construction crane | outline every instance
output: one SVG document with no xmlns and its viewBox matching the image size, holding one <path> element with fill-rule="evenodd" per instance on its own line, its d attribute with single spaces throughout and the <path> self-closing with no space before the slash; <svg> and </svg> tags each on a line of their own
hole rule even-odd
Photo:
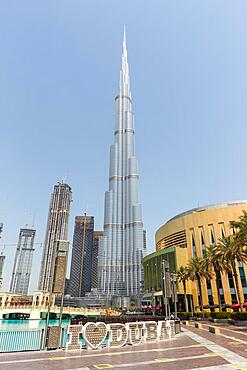
<svg viewBox="0 0 247 370">
<path fill-rule="evenodd" d="M 17 243 L 10 244 L 4 243 L 5 244 L 0 244 L 0 248 L 3 247 L 2 251 L 5 251 L 3 250 L 7 247 L 11 247 L 16 246 L 19 244 Z M 37 242 L 32 244 L 34 245 L 38 245 L 42 248 L 43 247 L 43 243 Z"/>
</svg>

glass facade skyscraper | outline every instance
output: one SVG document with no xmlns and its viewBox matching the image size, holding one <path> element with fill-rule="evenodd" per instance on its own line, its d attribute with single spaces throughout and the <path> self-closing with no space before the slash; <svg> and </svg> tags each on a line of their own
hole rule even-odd
<svg viewBox="0 0 247 370">
<path fill-rule="evenodd" d="M 70 211 L 70 207 L 72 199 L 72 194 L 71 187 L 61 181 L 54 186 L 54 190 L 52 194 L 49 209 L 47 227 L 40 273 L 39 290 L 48 291 L 53 291 L 60 294 L 64 288 L 65 280 L 68 249 L 68 227 Z"/>
<path fill-rule="evenodd" d="M 138 194 L 139 179 L 138 164 L 135 152 L 135 135 L 134 120 L 132 108 L 132 100 L 130 88 L 129 67 L 127 58 L 126 39 L 124 31 L 122 54 L 122 64 L 120 74 L 120 83 L 119 94 L 115 97 L 116 111 L 116 123 L 114 135 L 115 141 L 110 150 L 109 190 L 105 194 L 104 233 L 104 238 L 99 258 L 99 265 L 101 273 L 99 285 L 101 291 L 105 294 L 107 298 L 116 297 L 137 297 L 142 293 L 143 285 L 143 271 L 141 261 L 144 255 L 144 242 L 143 233 L 142 210 Z"/>
<path fill-rule="evenodd" d="M 75 223 L 73 239 L 73 243 L 71 265 L 70 275 L 69 290 L 69 294 L 73 297 L 80 297 L 84 296 L 86 292 L 91 292 L 91 281 L 92 261 L 93 245 L 94 223 L 94 217 L 92 216 L 82 215 L 84 216 L 75 216 Z"/>
<path fill-rule="evenodd" d="M 92 260 L 91 279 L 91 288 L 93 289 L 97 289 L 98 287 L 98 259 L 100 246 L 102 242 L 103 238 L 103 231 L 94 231 L 93 238 L 92 256 Z"/>
<path fill-rule="evenodd" d="M 10 292 L 19 293 L 27 296 L 29 286 L 33 257 L 34 247 L 33 249 L 35 235 L 36 231 L 34 229 L 20 228 L 19 238 L 16 251 L 13 269 L 10 287 Z"/>
</svg>

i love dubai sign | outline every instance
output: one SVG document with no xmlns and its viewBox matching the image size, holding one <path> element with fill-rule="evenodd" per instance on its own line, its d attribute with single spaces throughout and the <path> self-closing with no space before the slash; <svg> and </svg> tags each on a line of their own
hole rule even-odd
<svg viewBox="0 0 247 370">
<path fill-rule="evenodd" d="M 130 322 L 125 324 L 119 323 L 106 324 L 103 322 L 89 322 L 84 325 L 69 325 L 68 330 L 69 340 L 66 344 L 66 351 L 75 350 L 80 350 L 85 347 L 89 349 L 96 349 L 103 346 L 107 346 L 109 348 L 118 348 L 127 344 L 136 345 L 143 343 L 150 343 L 170 339 L 175 336 L 175 320 L 167 320 L 165 321 L 158 321 Z M 85 344 L 84 347 L 81 342 L 81 336 L 84 340 Z"/>
</svg>

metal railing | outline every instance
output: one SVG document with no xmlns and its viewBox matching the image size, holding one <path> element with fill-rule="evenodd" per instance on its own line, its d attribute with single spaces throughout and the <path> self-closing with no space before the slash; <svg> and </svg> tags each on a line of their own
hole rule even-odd
<svg viewBox="0 0 247 370">
<path fill-rule="evenodd" d="M 0 331 L 0 353 L 7 352 L 32 351 L 36 351 L 45 349 L 45 340 L 44 329 L 37 329 L 35 330 L 20 330 Z M 64 349 L 67 339 L 67 328 L 62 328 L 59 347 Z"/>
<path fill-rule="evenodd" d="M 96 313 L 100 314 L 100 313 L 104 314 L 106 309 L 97 307 L 95 308 L 77 307 L 73 307 L 67 306 L 63 308 L 63 313 L 69 313 L 88 314 L 92 314 Z M 31 305 L 3 305 L 5 306 L 0 306 L 0 310 L 14 310 L 21 309 L 38 310 L 42 312 L 46 312 L 48 307 L 44 306 L 39 306 L 39 307 Z M 51 307 L 51 312 L 56 312 L 57 314 L 60 310 L 60 306 L 55 305 Z M 113 314 L 116 311 L 112 311 Z"/>
<path fill-rule="evenodd" d="M 10 352 L 21 351 L 36 350 L 40 350 L 42 345 L 43 338 L 42 334 L 42 330 L 19 330 L 17 331 L 0 331 L 0 352 Z"/>
</svg>

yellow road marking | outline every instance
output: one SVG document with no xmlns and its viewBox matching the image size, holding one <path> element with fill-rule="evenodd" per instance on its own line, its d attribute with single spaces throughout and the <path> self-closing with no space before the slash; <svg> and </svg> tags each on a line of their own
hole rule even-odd
<svg viewBox="0 0 247 370">
<path fill-rule="evenodd" d="M 142 350 L 131 351 L 115 352 L 103 353 L 91 355 L 87 355 L 87 354 L 81 356 L 81 357 L 102 356 L 113 356 L 129 354 L 140 353 L 158 352 L 162 352 L 167 351 L 177 350 L 181 349 L 181 350 L 189 348 L 200 347 L 204 347 L 204 345 L 202 344 L 191 344 L 193 345 L 182 346 L 180 347 L 162 348 Z"/>
<path fill-rule="evenodd" d="M 243 343 L 236 341 L 235 341 L 231 341 L 227 343 L 230 344 L 239 345 Z"/>
<path fill-rule="evenodd" d="M 113 352 L 111 353 L 105 353 L 104 356 L 117 356 L 121 354 L 118 352 Z"/>
<path fill-rule="evenodd" d="M 113 368 L 113 365 L 109 364 L 96 364 L 98 365 L 93 365 L 95 368 L 101 370 L 102 369 L 106 369 Z"/>
<path fill-rule="evenodd" d="M 160 359 L 155 359 L 155 361 L 160 362 L 169 362 L 176 361 L 176 359 L 170 358 L 158 358 Z"/>
<path fill-rule="evenodd" d="M 157 359 L 153 359 L 157 362 L 170 362 L 182 360 L 179 358 L 159 358 Z M 207 353 L 200 356 L 195 356 L 195 358 L 202 357 L 210 357 L 221 356 L 217 353 L 213 353 L 209 352 L 211 353 Z M 193 357 L 189 357 L 188 359 L 193 359 Z M 186 360 L 186 358 L 183 358 L 183 360 Z"/>
<path fill-rule="evenodd" d="M 52 361 L 53 360 L 64 360 L 67 358 L 65 357 L 52 357 L 48 359 Z"/>
</svg>

